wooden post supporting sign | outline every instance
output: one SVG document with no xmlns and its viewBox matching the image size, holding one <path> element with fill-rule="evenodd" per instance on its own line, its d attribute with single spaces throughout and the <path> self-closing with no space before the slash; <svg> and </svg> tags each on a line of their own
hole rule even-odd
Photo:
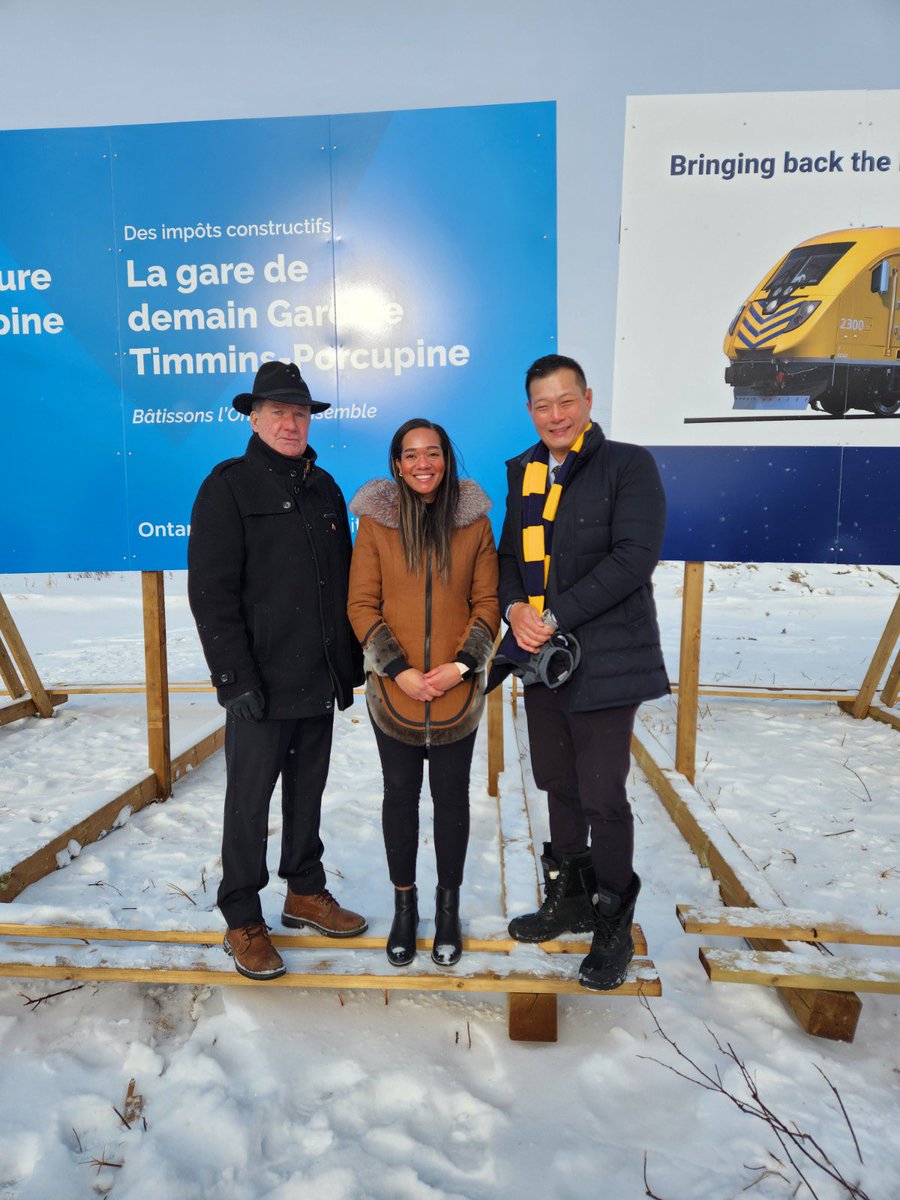
<svg viewBox="0 0 900 1200">
<path fill-rule="evenodd" d="M 683 595 L 675 760 L 676 769 L 693 783 L 695 774 L 700 655 L 704 574 L 704 562 L 685 562 Z"/>
<path fill-rule="evenodd" d="M 163 572 L 146 570 L 142 575 L 148 741 L 148 763 L 158 782 L 160 799 L 168 798 L 172 793 L 172 769 L 170 743 L 170 727 Z"/>
</svg>

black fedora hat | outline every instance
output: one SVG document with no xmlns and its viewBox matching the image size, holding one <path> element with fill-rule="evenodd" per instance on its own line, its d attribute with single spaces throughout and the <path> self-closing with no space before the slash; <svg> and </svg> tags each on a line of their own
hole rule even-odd
<svg viewBox="0 0 900 1200">
<path fill-rule="evenodd" d="M 302 378 L 300 371 L 296 364 L 276 360 L 263 363 L 257 372 L 254 381 L 252 393 L 241 393 L 233 399 L 233 407 L 245 415 L 249 415 L 254 401 L 269 399 L 291 404 L 309 406 L 312 413 L 322 412 L 331 407 L 330 403 L 313 401 L 308 386 Z"/>
</svg>

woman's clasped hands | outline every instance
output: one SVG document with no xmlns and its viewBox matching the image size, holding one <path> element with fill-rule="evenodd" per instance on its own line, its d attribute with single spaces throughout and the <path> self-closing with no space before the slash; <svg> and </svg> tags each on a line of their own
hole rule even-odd
<svg viewBox="0 0 900 1200">
<path fill-rule="evenodd" d="M 426 702 L 441 696 L 461 682 L 462 675 L 458 666 L 453 662 L 442 664 L 424 673 L 414 668 L 409 668 L 397 674 L 394 681 L 408 697 L 417 701 Z"/>
</svg>

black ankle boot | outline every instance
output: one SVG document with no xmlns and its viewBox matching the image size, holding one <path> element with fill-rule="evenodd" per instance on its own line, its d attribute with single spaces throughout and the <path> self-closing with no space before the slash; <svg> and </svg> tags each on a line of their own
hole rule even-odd
<svg viewBox="0 0 900 1200">
<path fill-rule="evenodd" d="M 408 965 L 416 956 L 416 933 L 419 919 L 417 907 L 417 889 L 413 887 L 408 889 L 395 889 L 395 913 L 390 933 L 386 945 L 386 952 L 389 963 L 396 967 Z"/>
<path fill-rule="evenodd" d="M 631 883 L 624 894 L 616 895 L 594 883 L 591 896 L 591 903 L 594 919 L 594 933 L 590 952 L 580 964 L 579 981 L 583 987 L 592 990 L 609 990 L 617 988 L 625 981 L 628 966 L 634 954 L 632 923 L 641 882 L 637 875 L 633 874 Z"/>
<path fill-rule="evenodd" d="M 558 861 L 553 857 L 551 845 L 544 842 L 544 853 L 541 858 L 544 876 L 545 900 L 538 911 L 514 918 L 508 925 L 510 936 L 521 942 L 540 942 L 550 940 L 566 932 L 586 932 L 594 928 L 590 901 L 583 884 L 582 873 L 590 867 L 591 860 L 589 852 L 576 855 L 561 856 Z"/>
<path fill-rule="evenodd" d="M 432 950 L 432 960 L 440 966 L 453 966 L 460 960 L 462 952 L 462 938 L 459 914 L 460 888 L 447 889 L 437 886 L 436 893 L 435 935 Z"/>
</svg>

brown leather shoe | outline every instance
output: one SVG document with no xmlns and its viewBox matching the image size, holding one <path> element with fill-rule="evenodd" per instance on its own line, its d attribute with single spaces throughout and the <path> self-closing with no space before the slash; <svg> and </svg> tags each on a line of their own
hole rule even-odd
<svg viewBox="0 0 900 1200">
<path fill-rule="evenodd" d="M 280 955 L 271 942 L 267 926 L 261 922 L 256 922 L 237 929 L 228 929 L 223 941 L 223 946 L 227 954 L 232 957 L 237 971 L 246 977 L 257 980 L 269 980 L 285 975 L 286 968 Z"/>
<path fill-rule="evenodd" d="M 329 937 L 352 937 L 363 933 L 368 927 L 366 919 L 361 915 L 341 907 L 335 898 L 326 889 L 314 895 L 294 894 L 289 887 L 281 920 L 284 925 L 295 928 L 310 927 Z"/>
</svg>

